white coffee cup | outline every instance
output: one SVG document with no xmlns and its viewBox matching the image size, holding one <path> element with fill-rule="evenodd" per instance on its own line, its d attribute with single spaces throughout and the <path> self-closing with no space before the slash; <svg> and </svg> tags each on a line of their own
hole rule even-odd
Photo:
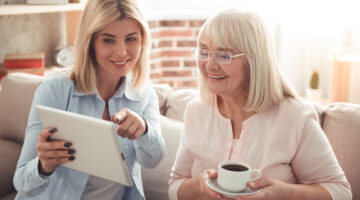
<svg viewBox="0 0 360 200">
<path fill-rule="evenodd" d="M 238 161 L 224 161 L 218 164 L 218 175 L 217 179 L 218 185 L 219 185 L 225 190 L 231 192 L 240 192 L 246 189 L 247 187 L 247 182 L 255 180 L 261 177 L 261 171 L 258 169 L 252 169 L 251 166 L 245 163 Z M 256 173 L 256 178 L 251 176 Z"/>
</svg>

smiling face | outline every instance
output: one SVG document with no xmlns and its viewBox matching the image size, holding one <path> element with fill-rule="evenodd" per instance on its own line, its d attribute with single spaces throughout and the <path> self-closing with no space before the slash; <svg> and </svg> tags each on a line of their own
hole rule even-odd
<svg viewBox="0 0 360 200">
<path fill-rule="evenodd" d="M 98 79 L 102 80 L 113 79 L 117 80 L 121 77 L 126 76 L 135 66 L 140 56 L 142 48 L 142 43 L 141 30 L 135 19 L 125 18 L 123 19 L 114 21 L 109 24 L 96 34 L 94 41 L 94 49 L 97 63 L 96 72 Z"/>
<path fill-rule="evenodd" d="M 198 61 L 198 66 L 201 73 L 203 77 L 210 92 L 214 94 L 219 95 L 223 97 L 236 97 L 239 95 L 247 94 L 249 82 L 249 76 L 247 70 L 247 63 L 246 56 L 233 57 L 230 64 L 219 64 L 212 53 L 208 61 Z M 220 48 L 212 44 L 210 39 L 200 38 L 199 48 L 207 50 L 211 52 L 216 51 L 220 51 L 229 53 L 232 55 L 238 54 L 244 52 L 236 52 L 226 49 Z"/>
</svg>

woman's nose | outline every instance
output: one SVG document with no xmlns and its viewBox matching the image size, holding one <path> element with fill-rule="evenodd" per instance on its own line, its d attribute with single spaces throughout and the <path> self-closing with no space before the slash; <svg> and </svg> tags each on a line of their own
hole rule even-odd
<svg viewBox="0 0 360 200">
<path fill-rule="evenodd" d="M 126 48 L 125 44 L 120 44 L 116 45 L 114 52 L 115 55 L 120 57 L 124 57 L 122 56 L 126 55 Z"/>
<path fill-rule="evenodd" d="M 207 60 L 206 67 L 209 68 L 218 68 L 219 66 L 219 64 L 216 60 L 215 55 L 211 54 L 213 55 L 209 55 L 208 62 Z"/>
</svg>

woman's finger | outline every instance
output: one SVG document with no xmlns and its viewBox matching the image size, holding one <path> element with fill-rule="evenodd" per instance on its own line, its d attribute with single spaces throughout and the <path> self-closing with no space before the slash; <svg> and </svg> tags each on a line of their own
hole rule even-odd
<svg viewBox="0 0 360 200">
<path fill-rule="evenodd" d="M 71 149 L 67 150 L 59 150 L 43 151 L 38 153 L 39 158 L 44 159 L 44 158 L 47 159 L 58 158 L 69 157 L 74 156 L 75 152 L 75 150 L 74 149 Z"/>
<path fill-rule="evenodd" d="M 127 113 L 125 111 L 121 110 L 120 112 L 116 113 L 113 117 L 114 119 L 112 120 L 116 123 L 119 123 L 123 121 L 126 117 L 128 115 L 126 115 Z"/>
<path fill-rule="evenodd" d="M 48 141 L 50 136 L 54 134 L 55 134 L 56 130 L 57 132 L 56 128 L 52 127 L 48 128 L 46 128 L 40 131 L 39 138 L 38 136 L 38 141 Z"/>
<path fill-rule="evenodd" d="M 67 141 L 57 140 L 53 141 L 47 142 L 41 142 L 41 145 L 40 143 L 38 151 L 41 150 L 48 150 L 65 149 L 70 149 L 70 148 L 72 145 L 72 143 Z"/>
<path fill-rule="evenodd" d="M 55 170 L 59 165 L 70 162 L 74 160 L 75 160 L 75 156 L 72 156 L 70 157 L 52 158 L 48 159 L 40 160 L 42 167 L 46 172 L 50 172 Z"/>
<path fill-rule="evenodd" d="M 132 124 L 132 122 L 127 119 L 125 120 L 120 123 L 118 123 L 117 134 L 120 136 L 124 137 L 128 129 Z"/>
<path fill-rule="evenodd" d="M 262 188 L 267 187 L 273 184 L 273 182 L 270 178 L 266 177 L 262 177 L 258 179 L 250 182 L 249 181 L 248 185 L 252 190 L 253 188 L 253 190 Z"/>
<path fill-rule="evenodd" d="M 128 137 L 134 136 L 137 130 L 138 128 L 139 130 L 139 125 L 135 122 L 131 124 L 127 130 L 128 134 Z"/>
</svg>

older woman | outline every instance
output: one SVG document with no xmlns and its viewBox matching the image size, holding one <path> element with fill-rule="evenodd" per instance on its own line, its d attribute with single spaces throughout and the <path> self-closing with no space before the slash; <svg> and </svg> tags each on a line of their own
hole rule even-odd
<svg viewBox="0 0 360 200">
<path fill-rule="evenodd" d="M 351 193 L 350 186 L 341 168 L 329 143 L 318 122 L 317 114 L 313 106 L 299 99 L 295 91 L 285 80 L 279 70 L 271 44 L 269 35 L 262 21 L 257 15 L 250 13 L 245 13 L 235 10 L 227 10 L 220 13 L 206 21 L 198 34 L 198 48 L 193 51 L 200 73 L 200 90 L 201 98 L 196 99 L 189 103 L 184 115 L 185 125 L 175 163 L 172 169 L 169 191 L 169 199 L 220 199 L 224 197 L 221 192 L 216 192 L 208 187 L 208 182 L 212 179 L 217 179 L 217 164 L 225 160 L 234 160 L 248 163 L 254 168 L 261 169 L 263 176 L 259 179 L 248 183 L 248 187 L 256 194 L 242 194 L 243 196 L 235 196 L 236 199 L 257 200 L 265 199 L 270 200 L 290 199 L 339 200 L 351 199 Z"/>
<path fill-rule="evenodd" d="M 63 74 L 45 80 L 38 88 L 35 94 L 29 117 L 24 144 L 14 177 L 14 185 L 18 192 L 17 199 L 132 199 L 144 199 L 140 173 L 140 166 L 150 168 L 155 167 L 164 156 L 164 142 L 160 132 L 159 113 L 157 96 L 148 81 L 148 66 L 149 33 L 146 22 L 143 18 L 134 0 L 89 0 L 86 5 L 75 44 L 75 62 L 71 75 Z M 63 167 L 61 164 L 73 161 L 76 157 L 76 149 L 72 148 L 71 141 L 52 141 L 47 139 L 51 135 L 56 134 L 56 127 L 42 127 L 35 106 L 44 105 L 109 121 L 119 124 L 117 131 L 120 143 L 124 146 L 124 154 L 134 183 L 134 187 L 127 187 L 123 185 Z"/>
</svg>

